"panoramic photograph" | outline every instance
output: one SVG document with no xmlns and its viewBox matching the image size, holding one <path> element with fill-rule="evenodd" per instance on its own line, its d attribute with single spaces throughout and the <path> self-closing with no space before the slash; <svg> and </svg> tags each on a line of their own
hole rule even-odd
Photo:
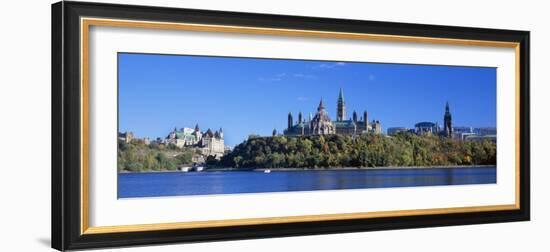
<svg viewBox="0 0 550 252">
<path fill-rule="evenodd" d="M 260 193 L 432 186 L 434 191 L 440 187 L 474 184 L 493 184 L 497 182 L 496 67 L 480 67 L 283 59 L 129 53 L 118 53 L 118 151 L 117 156 L 118 198 L 254 193 Z"/>
</svg>

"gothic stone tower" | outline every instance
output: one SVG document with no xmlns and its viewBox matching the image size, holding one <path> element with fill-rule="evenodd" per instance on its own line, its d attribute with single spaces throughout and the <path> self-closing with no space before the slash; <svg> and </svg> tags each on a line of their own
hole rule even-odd
<svg viewBox="0 0 550 252">
<path fill-rule="evenodd" d="M 290 131 L 293 125 L 293 119 L 292 114 L 293 113 L 289 112 L 288 117 L 288 127 L 287 127 Z"/>
<path fill-rule="evenodd" d="M 447 102 L 446 104 L 444 118 L 444 135 L 447 137 L 451 137 L 452 135 L 452 118 L 449 107 L 449 103 Z"/>
<path fill-rule="evenodd" d="M 363 114 L 364 125 L 365 129 L 363 130 L 368 131 L 368 114 L 366 110 L 365 110 Z"/>
<path fill-rule="evenodd" d="M 345 112 L 346 108 L 345 107 L 345 103 L 343 93 L 343 91 L 341 87 L 340 89 L 337 104 L 337 121 L 344 121 L 346 117 Z"/>
</svg>

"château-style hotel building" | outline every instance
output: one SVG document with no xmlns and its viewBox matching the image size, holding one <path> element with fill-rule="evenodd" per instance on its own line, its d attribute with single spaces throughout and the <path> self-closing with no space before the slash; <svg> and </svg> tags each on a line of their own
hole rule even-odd
<svg viewBox="0 0 550 252">
<path fill-rule="evenodd" d="M 179 147 L 192 147 L 197 148 L 201 150 L 204 156 L 213 156 L 217 158 L 222 157 L 225 151 L 224 138 L 223 128 L 214 132 L 210 129 L 204 132 L 200 131 L 198 124 L 197 124 L 194 129 L 188 128 L 183 128 L 179 130 L 176 128 L 168 134 L 164 141 L 165 144 L 173 144 Z"/>
</svg>

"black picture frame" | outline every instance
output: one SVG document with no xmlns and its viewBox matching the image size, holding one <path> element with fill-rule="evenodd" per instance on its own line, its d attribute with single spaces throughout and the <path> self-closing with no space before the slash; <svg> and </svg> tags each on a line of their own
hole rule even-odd
<svg viewBox="0 0 550 252">
<path fill-rule="evenodd" d="M 140 6 L 94 3 L 69 2 L 65 1 L 52 4 L 52 175 L 51 182 L 52 200 L 52 247 L 59 250 L 66 250 L 120 246 L 166 243 L 243 239 L 382 230 L 520 221 L 528 221 L 530 217 L 530 145 L 529 42 L 530 36 L 528 31 L 521 31 L 415 24 L 276 15 Z M 515 42 L 519 43 L 520 57 L 519 119 L 520 123 L 519 160 L 520 168 L 519 192 L 520 196 L 519 209 L 511 210 L 423 215 L 360 219 L 319 221 L 221 227 L 94 234 L 81 235 L 81 172 L 79 168 L 81 162 L 80 115 L 80 30 L 79 19 L 84 16 L 136 20 L 145 20 L 165 22 L 180 22 L 223 25 L 294 29 L 426 37 Z"/>
</svg>

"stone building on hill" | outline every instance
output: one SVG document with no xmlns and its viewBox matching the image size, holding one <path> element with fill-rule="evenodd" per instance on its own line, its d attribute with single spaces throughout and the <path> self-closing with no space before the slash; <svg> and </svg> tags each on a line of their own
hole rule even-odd
<svg viewBox="0 0 550 252">
<path fill-rule="evenodd" d="M 301 135 L 305 136 L 310 135 L 327 135 L 332 134 L 353 135 L 357 135 L 370 132 L 380 134 L 382 131 L 380 122 L 378 120 L 368 121 L 368 114 L 366 110 L 364 111 L 362 116 L 359 119 L 356 111 L 353 112 L 352 117 L 346 120 L 346 105 L 342 88 L 340 90 L 338 96 L 336 116 L 337 115 L 335 122 L 331 120 L 322 99 L 319 104 L 315 116 L 309 116 L 308 120 L 303 119 L 302 112 L 298 112 L 298 120 L 294 122 L 292 113 L 289 111 L 287 122 L 287 127 L 284 131 L 284 135 L 293 136 Z"/>
</svg>

